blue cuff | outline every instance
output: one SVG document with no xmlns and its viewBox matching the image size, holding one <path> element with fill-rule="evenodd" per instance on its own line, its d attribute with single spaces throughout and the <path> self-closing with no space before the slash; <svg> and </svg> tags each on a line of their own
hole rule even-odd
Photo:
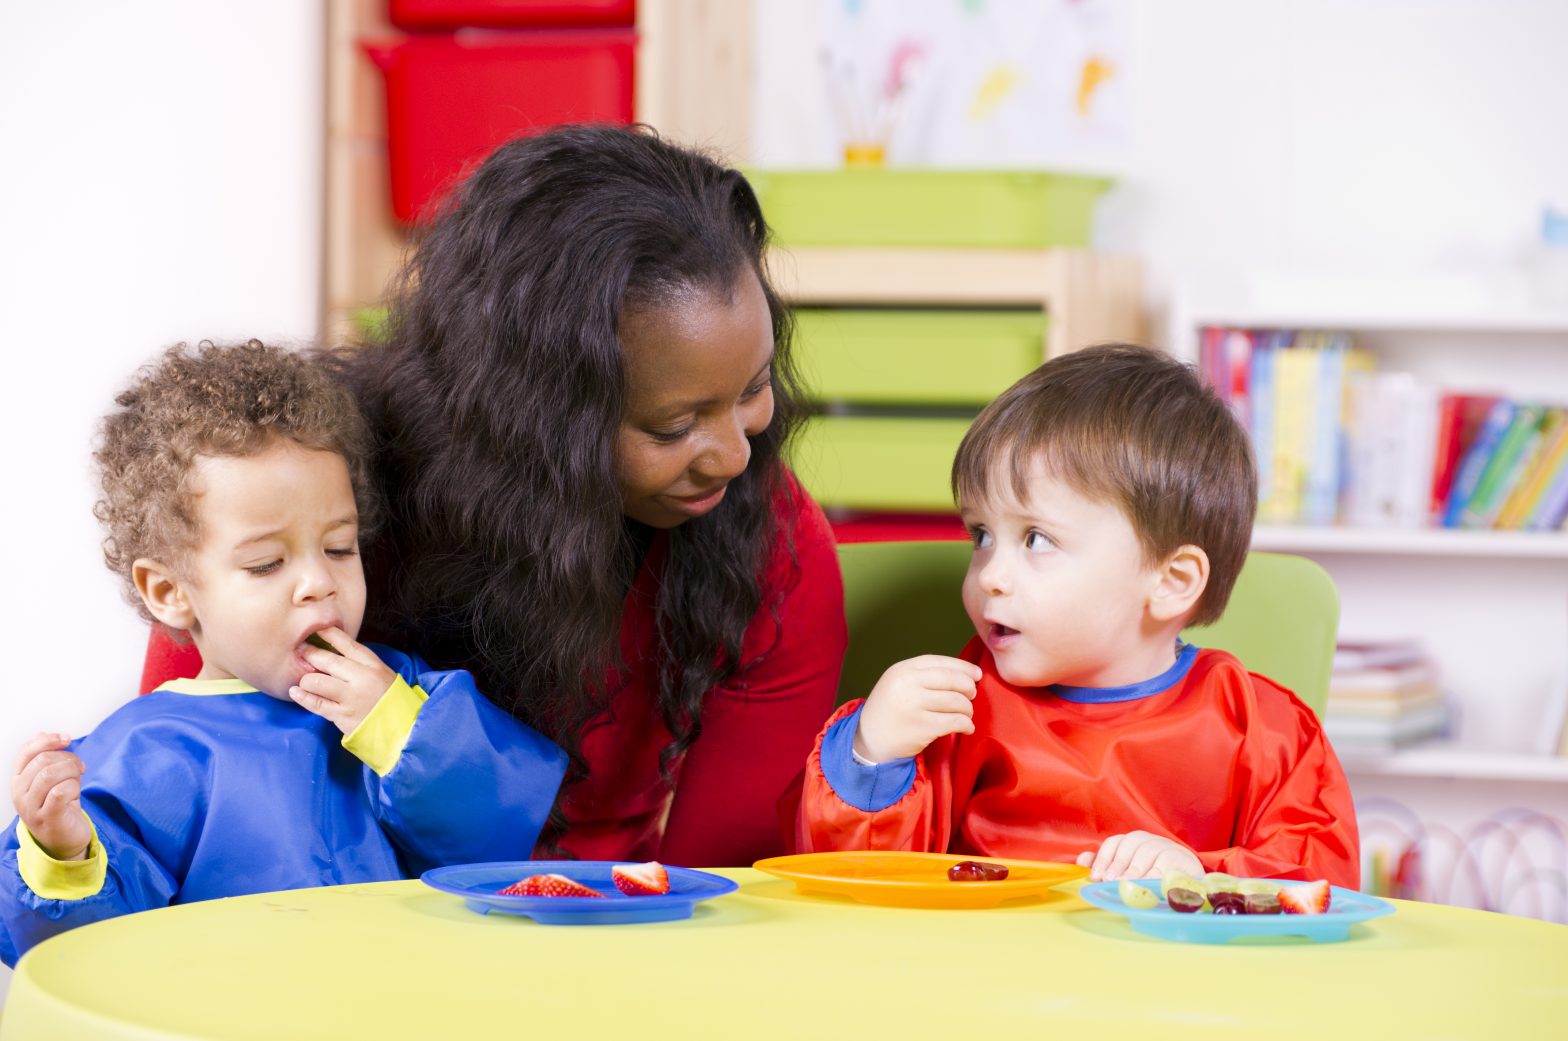
<svg viewBox="0 0 1568 1041">
<path fill-rule="evenodd" d="M 847 804 L 864 812 L 874 812 L 891 806 L 911 790 L 916 774 L 914 758 L 905 758 L 870 766 L 855 762 L 852 752 L 860 715 L 858 710 L 833 725 L 823 737 L 820 759 L 825 778 L 836 794 Z"/>
</svg>

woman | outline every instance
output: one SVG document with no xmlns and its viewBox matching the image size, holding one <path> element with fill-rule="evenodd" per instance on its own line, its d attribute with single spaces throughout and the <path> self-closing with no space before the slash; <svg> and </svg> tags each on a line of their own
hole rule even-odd
<svg viewBox="0 0 1568 1041">
<path fill-rule="evenodd" d="M 790 317 L 768 284 L 761 259 L 768 229 L 744 177 L 639 128 L 569 127 L 505 144 L 470 177 L 417 244 L 392 296 L 387 347 L 348 356 L 349 374 L 381 439 L 379 464 L 392 516 L 371 555 L 373 630 L 445 666 L 470 668 L 490 698 L 564 745 L 573 761 L 543 848 L 586 859 L 656 859 L 688 865 L 745 864 L 781 849 L 775 802 L 802 765 L 816 730 L 831 710 L 846 640 L 837 560 L 825 518 L 784 467 L 780 454 L 800 416 L 800 392 L 789 364 Z"/>
</svg>

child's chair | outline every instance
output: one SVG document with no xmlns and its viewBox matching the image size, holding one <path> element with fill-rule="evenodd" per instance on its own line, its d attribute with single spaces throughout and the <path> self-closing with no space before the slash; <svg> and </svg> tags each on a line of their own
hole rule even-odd
<svg viewBox="0 0 1568 1041">
<path fill-rule="evenodd" d="M 883 671 L 894 662 L 923 653 L 955 654 L 973 634 L 959 596 L 971 549 L 969 543 L 950 540 L 843 544 L 837 547 L 845 585 L 845 609 L 850 640 L 839 689 L 839 702 L 868 694 Z M 1213 625 L 1184 632 L 1182 637 L 1202 647 L 1227 650 L 1252 670 L 1265 675 L 1291 690 L 1320 716 L 1326 699 L 1339 618 L 1339 599 L 1331 577 L 1315 562 L 1294 555 L 1250 553 L 1222 618 Z"/>
</svg>

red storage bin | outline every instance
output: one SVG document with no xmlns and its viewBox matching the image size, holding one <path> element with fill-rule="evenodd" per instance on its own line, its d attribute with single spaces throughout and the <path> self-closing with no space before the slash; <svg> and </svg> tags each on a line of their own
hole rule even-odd
<svg viewBox="0 0 1568 1041">
<path fill-rule="evenodd" d="M 393 42 L 362 41 L 365 51 L 385 75 L 390 178 L 393 209 L 398 219 L 411 223 L 499 144 L 520 134 L 568 122 L 631 123 L 633 116 L 634 31 L 629 29 L 586 29 L 527 32 L 478 32 L 415 36 Z"/>
<path fill-rule="evenodd" d="M 635 23 L 635 0 L 388 0 L 388 18 L 393 25 L 406 30 L 435 30 L 474 26 L 491 27 L 617 25 L 629 26 Z"/>
</svg>

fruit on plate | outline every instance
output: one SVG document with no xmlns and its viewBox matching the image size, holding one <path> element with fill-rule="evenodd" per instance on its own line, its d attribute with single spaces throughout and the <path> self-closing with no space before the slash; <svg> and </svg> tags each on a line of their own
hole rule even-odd
<svg viewBox="0 0 1568 1041">
<path fill-rule="evenodd" d="M 1118 895 L 1123 904 L 1130 908 L 1142 910 L 1152 909 L 1158 905 L 1159 897 L 1151 890 L 1131 880 L 1122 880 L 1118 886 Z"/>
<path fill-rule="evenodd" d="M 1214 913 L 1218 915 L 1233 915 L 1246 913 L 1246 896 L 1239 892 L 1224 890 L 1209 893 L 1208 898 Z"/>
<path fill-rule="evenodd" d="M 1322 914 L 1330 908 L 1330 889 L 1327 881 L 1320 879 L 1309 883 L 1283 886 L 1278 892 L 1277 899 L 1286 914 Z"/>
<path fill-rule="evenodd" d="M 629 896 L 638 896 L 661 895 L 669 892 L 670 886 L 667 870 L 657 861 L 635 864 L 618 864 L 613 866 L 611 871 L 612 881 L 619 891 Z"/>
<path fill-rule="evenodd" d="M 1166 871 L 1161 881 L 1161 894 L 1168 900 L 1172 889 L 1184 889 L 1203 895 L 1206 891 L 1202 883 L 1188 874 L 1177 869 Z"/>
<path fill-rule="evenodd" d="M 952 865 L 946 872 L 950 881 L 999 881 L 1008 877 L 1009 869 L 1004 865 L 971 860 L 965 860 Z"/>
<path fill-rule="evenodd" d="M 499 891 L 497 895 L 604 898 L 603 894 L 566 876 L 552 873 L 529 876 Z"/>
<path fill-rule="evenodd" d="M 1216 893 L 1240 892 L 1240 881 L 1234 876 L 1220 872 L 1209 872 L 1202 877 L 1203 891 L 1212 897 Z"/>
<path fill-rule="evenodd" d="M 1208 904 L 1203 894 L 1194 890 L 1180 887 L 1167 890 L 1166 899 L 1171 908 L 1178 913 L 1196 913 L 1203 910 Z"/>
<path fill-rule="evenodd" d="M 1282 909 L 1276 891 L 1266 893 L 1247 893 L 1243 895 L 1244 902 L 1244 913 L 1251 915 L 1266 914 L 1280 914 Z"/>
</svg>

